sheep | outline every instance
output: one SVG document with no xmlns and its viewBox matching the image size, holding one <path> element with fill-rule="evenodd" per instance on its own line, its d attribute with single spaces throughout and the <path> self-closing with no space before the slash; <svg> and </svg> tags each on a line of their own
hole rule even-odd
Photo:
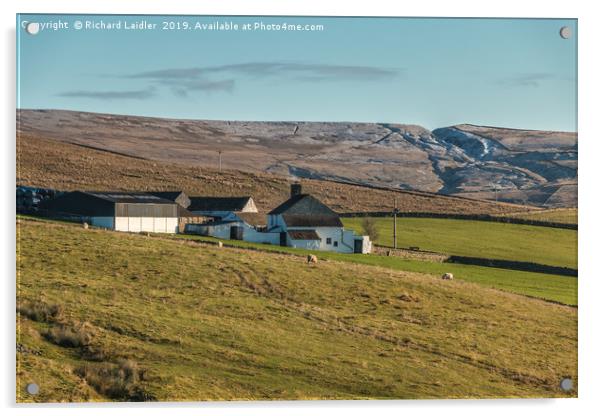
<svg viewBox="0 0 602 416">
<path fill-rule="evenodd" d="M 441 276 L 441 279 L 446 280 L 453 280 L 454 277 L 452 273 L 446 273 Z"/>
<path fill-rule="evenodd" d="M 308 264 L 313 263 L 317 263 L 318 261 L 317 257 L 315 255 L 311 254 L 307 256 L 307 262 Z"/>
</svg>

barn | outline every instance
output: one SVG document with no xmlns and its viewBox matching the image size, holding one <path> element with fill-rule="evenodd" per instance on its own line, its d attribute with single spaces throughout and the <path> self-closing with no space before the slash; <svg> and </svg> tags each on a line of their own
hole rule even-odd
<svg viewBox="0 0 602 416">
<path fill-rule="evenodd" d="M 164 199 L 169 200 L 178 204 L 178 226 L 179 232 L 184 233 L 188 224 L 202 224 L 208 221 L 209 217 L 196 213 L 192 213 L 187 208 L 191 205 L 191 201 L 187 194 L 182 191 L 152 191 L 147 193 Z"/>
<path fill-rule="evenodd" d="M 133 193 L 73 191 L 62 195 L 48 202 L 44 207 L 51 216 L 58 218 L 63 218 L 88 222 L 91 225 L 118 231 L 135 232 L 178 233 L 179 205 L 173 201 L 153 195 L 144 193 Z"/>
<path fill-rule="evenodd" d="M 238 219 L 237 214 L 257 213 L 258 211 L 253 198 L 249 196 L 233 197 L 208 197 L 194 196 L 190 198 L 190 205 L 186 208 L 194 214 L 213 217 L 221 221 L 232 221 Z"/>
</svg>

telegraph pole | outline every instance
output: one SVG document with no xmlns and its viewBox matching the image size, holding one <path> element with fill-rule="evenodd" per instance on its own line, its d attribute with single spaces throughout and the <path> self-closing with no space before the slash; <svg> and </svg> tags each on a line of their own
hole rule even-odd
<svg viewBox="0 0 602 416">
<path fill-rule="evenodd" d="M 399 211 L 397 207 L 397 202 L 395 197 L 394 201 L 393 220 L 394 218 L 393 231 L 393 248 L 397 250 L 397 214 Z"/>
<path fill-rule="evenodd" d="M 218 169 L 221 173 L 222 167 L 222 150 L 218 150 L 218 156 L 219 160 L 218 165 Z"/>
</svg>

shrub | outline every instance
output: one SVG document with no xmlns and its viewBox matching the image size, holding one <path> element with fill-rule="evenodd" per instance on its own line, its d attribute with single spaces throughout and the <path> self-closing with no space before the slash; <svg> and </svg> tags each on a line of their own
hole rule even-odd
<svg viewBox="0 0 602 416">
<path fill-rule="evenodd" d="M 63 316 L 63 306 L 55 304 L 49 305 L 41 301 L 33 302 L 26 301 L 17 305 L 17 311 L 22 315 L 27 317 L 32 320 L 39 322 L 53 322 L 60 321 Z"/>
<path fill-rule="evenodd" d="M 364 234 L 369 236 L 370 240 L 374 242 L 379 238 L 379 233 L 377 228 L 376 221 L 371 217 L 364 217 L 362 220 L 362 227 Z"/>
<path fill-rule="evenodd" d="M 116 364 L 106 362 L 99 364 L 88 364 L 76 370 L 76 374 L 85 379 L 87 383 L 91 386 L 99 393 L 112 399 L 126 401 L 152 401 L 156 400 L 152 394 L 148 392 L 140 385 L 140 381 L 144 380 L 145 372 L 139 368 L 136 362 L 131 360 L 122 360 Z"/>
<path fill-rule="evenodd" d="M 58 345 L 65 347 L 70 347 L 72 348 L 88 346 L 92 340 L 94 335 L 91 325 L 87 323 L 79 323 L 75 325 L 70 325 L 62 324 L 52 327 L 42 334 L 50 341 Z"/>
<path fill-rule="evenodd" d="M 84 360 L 91 361 L 95 361 L 100 362 L 108 360 L 112 355 L 111 351 L 102 345 L 86 345 L 83 350 L 81 355 Z"/>
</svg>

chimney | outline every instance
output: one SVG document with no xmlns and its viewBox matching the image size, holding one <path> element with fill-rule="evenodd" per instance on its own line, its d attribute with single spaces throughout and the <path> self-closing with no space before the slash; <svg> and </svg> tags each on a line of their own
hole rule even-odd
<svg viewBox="0 0 602 416">
<path fill-rule="evenodd" d="M 292 184 L 291 185 L 290 191 L 291 195 L 291 198 L 296 196 L 297 195 L 301 195 L 302 191 L 302 185 L 299 183 L 294 183 Z"/>
</svg>

